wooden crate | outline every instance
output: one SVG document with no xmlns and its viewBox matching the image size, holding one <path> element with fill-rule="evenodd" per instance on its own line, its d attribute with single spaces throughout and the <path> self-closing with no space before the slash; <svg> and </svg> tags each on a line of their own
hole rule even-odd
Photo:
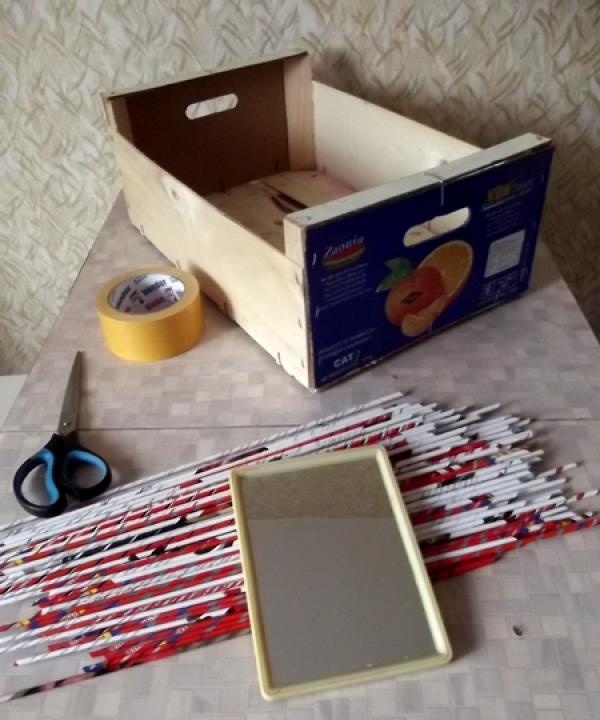
<svg viewBox="0 0 600 720">
<path fill-rule="evenodd" d="M 197 274 L 204 292 L 304 386 L 316 389 L 374 362 L 444 326 L 523 291 L 527 285 L 550 162 L 551 142 L 529 134 L 485 151 L 355 97 L 312 80 L 309 56 L 303 51 L 261 59 L 160 85 L 138 87 L 104 97 L 131 223 L 176 265 Z M 468 240 L 474 213 L 470 200 L 473 187 L 485 190 L 489 208 L 525 193 L 530 209 L 526 217 L 496 223 L 504 237 L 524 227 L 518 271 L 525 275 L 510 292 L 497 291 L 492 302 L 459 304 L 444 284 L 446 300 L 460 312 L 440 311 L 424 331 L 408 334 L 388 318 L 385 274 L 391 269 L 387 292 L 408 272 L 459 229 L 477 258 L 477 243 Z M 511 167 L 520 187 L 512 189 Z M 502 248 L 495 251 L 501 265 Z"/>
</svg>

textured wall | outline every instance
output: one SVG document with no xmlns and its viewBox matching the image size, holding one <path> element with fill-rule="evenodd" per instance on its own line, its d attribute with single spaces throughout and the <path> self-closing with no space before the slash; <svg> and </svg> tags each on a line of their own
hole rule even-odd
<svg viewBox="0 0 600 720">
<path fill-rule="evenodd" d="M 316 75 L 326 82 L 364 96 L 483 147 L 529 130 L 553 137 L 558 146 L 544 236 L 595 329 L 600 332 L 600 129 L 599 125 L 600 7 L 599 0 L 388 0 L 234 0 L 5 0 L 1 1 L 0 46 L 2 188 L 0 198 L 0 371 L 29 369 L 119 188 L 99 95 L 101 91 L 171 76 L 298 44 L 312 49 Z"/>
</svg>

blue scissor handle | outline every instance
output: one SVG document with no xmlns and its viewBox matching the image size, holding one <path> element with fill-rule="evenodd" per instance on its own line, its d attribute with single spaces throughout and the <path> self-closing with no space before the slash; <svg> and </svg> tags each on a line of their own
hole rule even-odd
<svg viewBox="0 0 600 720">
<path fill-rule="evenodd" d="M 60 489 L 57 479 L 57 465 L 55 455 L 46 445 L 25 461 L 17 470 L 13 479 L 13 491 L 21 506 L 28 512 L 39 517 L 49 518 L 60 514 L 66 506 L 66 496 Z M 39 466 L 45 466 L 44 476 L 44 484 L 48 498 L 48 504 L 39 504 L 32 501 L 23 494 L 23 486 L 27 478 Z"/>
<path fill-rule="evenodd" d="M 16 471 L 13 481 L 13 488 L 16 498 L 25 510 L 39 517 L 52 517 L 61 513 L 66 508 L 67 494 L 80 501 L 88 500 L 100 494 L 109 487 L 111 480 L 110 468 L 104 459 L 77 443 L 75 433 L 65 437 L 55 433 L 46 445 L 23 463 Z M 34 503 L 23 494 L 23 485 L 32 471 L 41 466 L 45 466 L 44 483 L 49 503 L 43 504 Z M 84 466 L 90 466 L 97 469 L 100 474 L 99 480 L 91 485 L 78 484 L 78 472 Z"/>
<path fill-rule="evenodd" d="M 111 480 L 111 472 L 109 466 L 103 458 L 80 445 L 72 440 L 71 446 L 63 458 L 61 472 L 61 482 L 66 492 L 79 501 L 85 501 L 97 496 L 109 487 Z M 84 466 L 92 467 L 99 471 L 99 480 L 92 485 L 83 485 L 78 483 L 78 471 Z"/>
</svg>

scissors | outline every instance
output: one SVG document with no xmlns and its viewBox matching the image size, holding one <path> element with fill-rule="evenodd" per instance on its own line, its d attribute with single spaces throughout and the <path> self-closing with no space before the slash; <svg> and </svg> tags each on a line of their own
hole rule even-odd
<svg viewBox="0 0 600 720">
<path fill-rule="evenodd" d="M 47 444 L 24 462 L 16 471 L 13 481 L 13 490 L 18 501 L 26 511 L 39 517 L 47 518 L 56 516 L 63 512 L 67 503 L 67 495 L 78 501 L 86 501 L 99 495 L 109 487 L 111 480 L 111 469 L 103 458 L 79 444 L 76 433 L 81 379 L 81 352 L 76 352 L 66 388 L 57 431 L 51 437 Z M 23 491 L 26 480 L 37 482 L 43 477 L 45 493 L 48 503 L 39 504 L 27 498 Z M 43 472 L 33 474 L 37 468 L 43 468 Z"/>
</svg>

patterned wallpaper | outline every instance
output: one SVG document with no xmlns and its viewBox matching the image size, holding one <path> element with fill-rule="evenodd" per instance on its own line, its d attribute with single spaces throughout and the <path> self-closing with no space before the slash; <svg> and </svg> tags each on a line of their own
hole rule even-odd
<svg viewBox="0 0 600 720">
<path fill-rule="evenodd" d="M 544 234 L 565 276 L 596 331 L 600 333 L 600 42 L 600 1 L 591 0 L 176 0 L 1 0 L 0 45 L 2 191 L 0 197 L 0 372 L 29 370 L 120 187 L 100 101 L 100 92 L 145 81 L 165 80 L 183 72 L 209 68 L 239 58 L 299 45 L 312 50 L 316 76 L 325 82 L 360 95 L 471 142 L 487 146 L 528 130 L 554 137 L 558 147 Z"/>
</svg>

